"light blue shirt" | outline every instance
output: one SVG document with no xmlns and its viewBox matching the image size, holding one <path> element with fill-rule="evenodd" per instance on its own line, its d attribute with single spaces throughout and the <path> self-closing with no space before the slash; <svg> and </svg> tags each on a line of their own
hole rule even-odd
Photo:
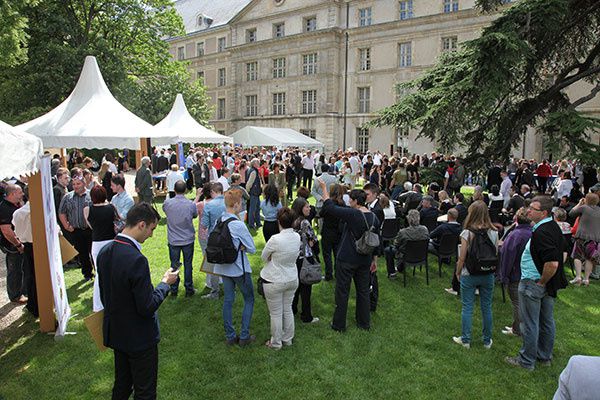
<svg viewBox="0 0 600 400">
<path fill-rule="evenodd" d="M 111 204 L 115 207 L 121 219 L 124 220 L 126 219 L 128 212 L 134 205 L 134 201 L 132 197 L 125 191 L 114 195 L 111 200 Z"/>
<path fill-rule="evenodd" d="M 238 277 L 243 275 L 242 271 L 246 273 L 250 273 L 252 272 L 247 253 L 253 254 L 257 251 L 252 237 L 244 222 L 240 221 L 236 215 L 225 212 L 221 217 L 221 221 L 233 217 L 237 219 L 228 224 L 229 230 L 231 234 L 234 247 L 239 249 L 240 245 L 244 246 L 246 250 L 239 251 L 236 260 L 231 264 L 214 264 L 214 271 L 216 274 L 230 277 Z M 211 204 L 214 200 L 206 205 Z"/>
<path fill-rule="evenodd" d="M 266 221 L 270 221 L 272 222 L 277 220 L 277 214 L 278 210 L 282 208 L 282 205 L 280 201 L 276 206 L 274 206 L 269 202 L 265 200 L 261 200 L 260 207 L 261 210 L 263 214 L 265 222 Z"/>
<path fill-rule="evenodd" d="M 201 220 L 201 225 L 208 229 L 208 234 L 210 234 L 214 228 L 217 222 L 217 219 L 221 217 L 225 211 L 224 197 L 221 195 L 214 199 L 209 202 L 205 204 L 203 214 Z"/>
<path fill-rule="evenodd" d="M 521 280 L 527 279 L 536 281 L 540 279 L 541 276 L 534 263 L 530 250 L 531 238 L 530 238 L 527 243 L 524 251 L 521 257 Z M 547 217 L 534 225 L 532 229 L 533 232 L 540 226 L 545 223 L 552 221 L 552 217 Z"/>
<path fill-rule="evenodd" d="M 185 162 L 185 168 L 187 169 L 191 169 L 195 163 L 193 155 L 188 155 Z"/>
</svg>

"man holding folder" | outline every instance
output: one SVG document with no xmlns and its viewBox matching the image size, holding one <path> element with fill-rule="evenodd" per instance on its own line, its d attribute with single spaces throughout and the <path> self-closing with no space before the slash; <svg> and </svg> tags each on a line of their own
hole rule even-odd
<svg viewBox="0 0 600 400">
<path fill-rule="evenodd" d="M 158 369 L 158 344 L 160 337 L 158 318 L 156 311 L 170 290 L 170 285 L 177 281 L 178 272 L 171 269 L 166 271 L 161 282 L 154 288 L 151 283 L 148 260 L 141 252 L 141 244 L 151 236 L 158 223 L 160 217 L 156 210 L 146 203 L 140 203 L 131 208 L 127 215 L 125 228 L 113 241 L 104 247 L 98 255 L 99 283 L 101 296 L 104 307 L 103 333 L 105 346 L 114 349 L 115 367 L 115 379 L 113 388 L 112 399 L 128 399 L 134 390 L 136 399 L 156 399 L 156 392 Z"/>
</svg>

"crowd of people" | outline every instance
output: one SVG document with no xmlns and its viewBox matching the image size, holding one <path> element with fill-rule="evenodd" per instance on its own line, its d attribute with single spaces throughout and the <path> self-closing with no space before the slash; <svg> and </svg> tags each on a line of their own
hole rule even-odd
<svg viewBox="0 0 600 400">
<path fill-rule="evenodd" d="M 493 347 L 492 298 L 496 280 L 507 288 L 513 309 L 513 321 L 502 329 L 503 334 L 522 337 L 521 351 L 506 362 L 530 370 L 551 363 L 555 333 L 553 307 L 558 291 L 568 284 L 563 266 L 571 261 L 576 274 L 571 284 L 585 287 L 600 276 L 600 219 L 598 169 L 565 160 L 555 162 L 511 159 L 508 164 L 492 163 L 484 174 L 468 171 L 460 158 L 438 154 L 405 156 L 339 150 L 326 155 L 317 150 L 223 147 L 190 149 L 181 168 L 174 151 L 156 149 L 150 157 L 143 157 L 134 178 L 137 205 L 125 188 L 126 159 L 114 165 L 115 157 L 108 152 L 99 163 L 74 151 L 77 161 L 70 170 L 61 167 L 58 159 L 52 161 L 57 222 L 63 234 L 79 253 L 77 262 L 85 280 L 94 280 L 93 311 L 104 310 L 105 344 L 115 350 L 115 393 L 152 392 L 156 386 L 158 327 L 155 312 L 165 297 L 179 295 L 179 267 L 183 266 L 185 297 L 196 295 L 193 270 L 196 264 L 206 276 L 202 299 L 223 300 L 222 315 L 226 345 L 246 346 L 257 340 L 251 331 L 255 291 L 251 270 L 261 267 L 256 289 L 265 297 L 271 319 L 271 335 L 264 345 L 276 350 L 292 345 L 295 333 L 294 315 L 307 324 L 319 323 L 323 317 L 314 315 L 311 302 L 312 286 L 322 280 L 335 281 L 335 307 L 330 328 L 342 332 L 347 329 L 347 310 L 352 280 L 356 289 L 356 326 L 368 331 L 378 300 L 377 258 L 384 257 L 388 280 L 397 279 L 417 259 L 433 254 L 441 264 L 456 261 L 449 294 L 460 295 L 462 302 L 462 333 L 451 340 L 467 349 L 473 344 L 472 317 L 476 294 L 480 299 L 483 323 L 483 347 Z M 4 196 L 0 206 L 1 241 L 8 267 L 7 288 L 10 300 L 25 303 L 35 311 L 35 282 L 30 238 L 19 215 L 29 211 L 23 200 L 26 177 L 4 183 Z M 169 193 L 162 206 L 166 219 L 170 266 L 159 285 L 152 287 L 147 259 L 140 253 L 141 245 L 151 235 L 161 217 L 153 206 L 155 195 L 162 189 Z M 258 251 L 252 232 L 261 229 L 265 242 L 261 257 L 263 265 L 251 265 L 248 255 Z M 236 287 L 241 291 L 244 304 L 239 332 L 235 327 L 233 315 Z M 440 178 L 422 179 L 423 171 L 440 170 Z M 203 258 L 194 255 L 194 241 L 198 240 Z M 475 187 L 467 197 L 461 189 L 467 185 Z M 312 271 L 320 271 L 323 258 L 322 276 L 315 280 Z M 140 366 L 140 357 L 148 362 Z"/>
</svg>

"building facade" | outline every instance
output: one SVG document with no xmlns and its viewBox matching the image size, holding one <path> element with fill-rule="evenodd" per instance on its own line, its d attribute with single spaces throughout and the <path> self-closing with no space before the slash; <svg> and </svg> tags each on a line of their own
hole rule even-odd
<svg viewBox="0 0 600 400">
<path fill-rule="evenodd" d="M 362 124 L 374 118 L 377 110 L 395 103 L 403 94 L 396 89 L 396 84 L 414 79 L 424 70 L 433 65 L 442 53 L 455 50 L 464 41 L 476 38 L 482 29 L 492 21 L 494 15 L 483 15 L 474 8 L 476 0 L 230 0 L 219 2 L 203 0 L 180 0 L 174 3 L 185 24 L 187 36 L 168 39 L 172 57 L 187 61 L 194 79 L 203 79 L 214 106 L 213 125 L 219 133 L 230 134 L 247 125 L 292 128 L 321 141 L 328 150 L 351 147 L 360 151 L 371 150 L 391 151 L 403 146 L 410 152 L 421 153 L 433 151 L 436 145 L 425 139 L 416 139 L 417 131 L 399 132 L 389 127 L 364 129 Z M 541 144 L 532 131 L 524 141 L 526 157 L 540 157 Z M 594 113 L 600 114 L 597 102 L 585 105 Z M 519 156 L 523 149 L 516 149 L 515 154 Z"/>
</svg>

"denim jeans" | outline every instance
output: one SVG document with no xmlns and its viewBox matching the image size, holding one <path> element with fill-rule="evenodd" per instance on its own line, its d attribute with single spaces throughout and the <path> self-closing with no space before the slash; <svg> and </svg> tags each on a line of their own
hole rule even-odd
<svg viewBox="0 0 600 400">
<path fill-rule="evenodd" d="M 248 220 L 248 226 L 252 229 L 257 227 L 261 225 L 260 218 L 260 200 L 259 196 L 250 195 L 249 205 Z"/>
<path fill-rule="evenodd" d="M 553 317 L 553 309 L 555 299 L 547 294 L 546 288 L 539 285 L 535 282 L 531 280 L 522 280 L 519 284 L 518 292 L 519 294 L 519 307 L 521 323 L 521 331 L 523 342 L 519 355 L 519 361 L 522 366 L 529 369 L 535 368 L 536 360 L 545 361 L 550 361 L 552 357 L 555 333 L 555 323 Z"/>
<path fill-rule="evenodd" d="M 187 293 L 194 291 L 192 276 L 192 265 L 194 250 L 194 243 L 189 243 L 191 244 L 180 246 L 169 244 L 169 255 L 172 269 L 175 265 L 175 263 L 180 261 L 181 252 L 183 253 L 184 275 L 184 286 Z M 177 293 L 179 285 L 180 279 L 178 276 L 176 283 L 171 286 L 171 293 Z"/>
<path fill-rule="evenodd" d="M 242 313 L 242 325 L 239 339 L 247 339 L 251 336 L 249 332 L 251 319 L 253 314 L 254 294 L 251 273 L 245 273 L 244 276 L 234 277 L 223 276 L 224 298 L 223 307 L 222 311 L 226 338 L 229 340 L 236 338 L 236 331 L 233 324 L 232 310 L 235 297 L 235 287 L 238 286 L 242 294 L 244 301 L 244 305 Z"/>
<path fill-rule="evenodd" d="M 475 300 L 475 290 L 479 288 L 480 302 L 483 324 L 483 343 L 486 345 L 490 343 L 492 338 L 492 303 L 494 284 L 494 274 L 487 274 L 485 275 L 476 275 L 460 276 L 460 282 L 462 309 L 462 339 L 463 343 L 470 343 L 472 338 L 471 334 L 473 308 Z"/>
<path fill-rule="evenodd" d="M 26 286 L 23 274 L 23 265 L 24 259 L 22 254 L 18 253 L 8 253 L 6 256 L 7 278 L 6 277 L 7 285 L 7 293 L 10 301 L 17 301 L 21 295 L 27 295 Z"/>
</svg>

